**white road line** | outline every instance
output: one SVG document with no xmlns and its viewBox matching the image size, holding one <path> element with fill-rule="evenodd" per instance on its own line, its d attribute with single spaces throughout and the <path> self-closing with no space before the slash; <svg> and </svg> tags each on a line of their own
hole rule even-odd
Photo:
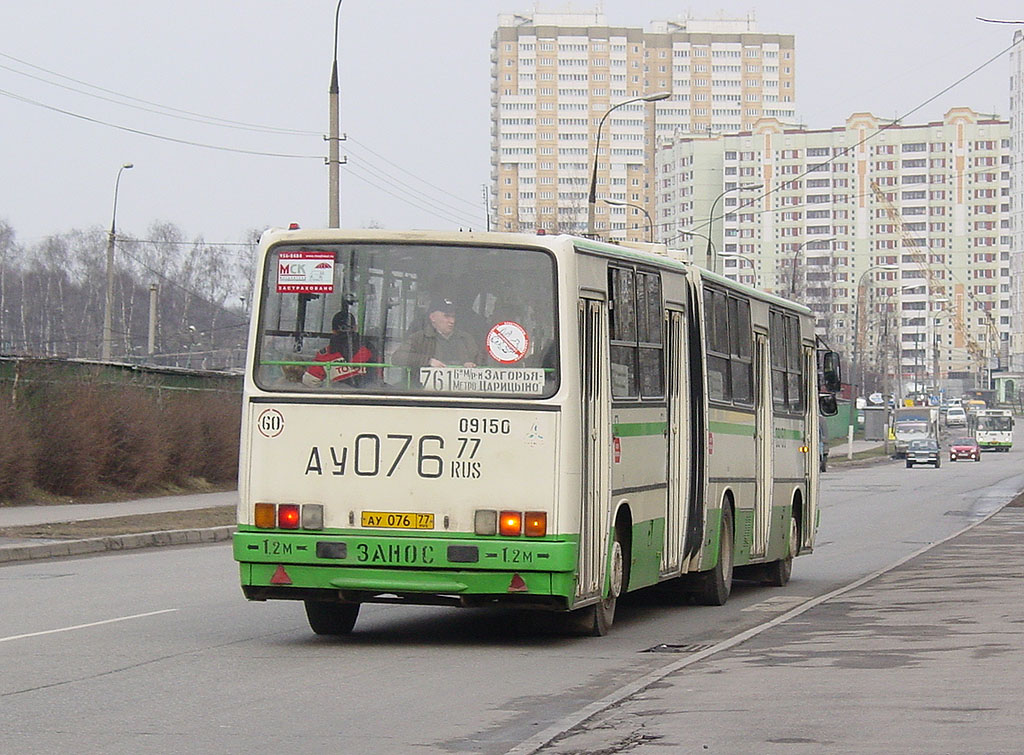
<svg viewBox="0 0 1024 755">
<path fill-rule="evenodd" d="M 52 634 L 87 628 L 151 616 L 173 612 L 175 612 L 179 609 L 164 609 L 157 611 L 110 619 L 67 627 L 5 637 L 0 637 L 0 643 L 15 640 Z"/>
</svg>

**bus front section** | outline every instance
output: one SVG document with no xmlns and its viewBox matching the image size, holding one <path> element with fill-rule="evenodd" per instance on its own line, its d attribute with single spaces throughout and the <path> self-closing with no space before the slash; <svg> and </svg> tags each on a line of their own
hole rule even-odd
<svg viewBox="0 0 1024 755">
<path fill-rule="evenodd" d="M 233 542 L 245 596 L 254 600 L 280 599 L 304 601 L 311 627 L 318 633 L 341 634 L 351 630 L 362 602 L 480 605 L 505 603 L 534 608 L 568 609 L 574 596 L 578 542 L 569 513 L 559 512 L 559 374 L 555 258 L 547 250 L 508 243 L 376 233 L 268 232 L 261 243 L 263 264 L 250 343 L 242 435 L 238 529 Z"/>
</svg>

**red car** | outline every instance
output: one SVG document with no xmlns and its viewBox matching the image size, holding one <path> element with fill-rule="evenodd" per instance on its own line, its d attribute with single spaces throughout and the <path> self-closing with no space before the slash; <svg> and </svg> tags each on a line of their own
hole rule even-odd
<svg viewBox="0 0 1024 755">
<path fill-rule="evenodd" d="M 959 459 L 967 459 L 977 461 L 981 461 L 981 450 L 976 440 L 972 438 L 962 438 L 951 441 L 949 448 L 950 456 L 950 461 L 956 461 Z"/>
</svg>

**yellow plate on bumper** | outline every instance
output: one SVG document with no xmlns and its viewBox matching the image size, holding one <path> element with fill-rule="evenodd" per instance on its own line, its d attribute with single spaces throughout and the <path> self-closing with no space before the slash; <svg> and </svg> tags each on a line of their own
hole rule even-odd
<svg viewBox="0 0 1024 755">
<path fill-rule="evenodd" d="M 361 526 L 366 527 L 404 529 L 434 529 L 434 513 L 426 513 L 384 512 L 370 511 L 362 511 L 361 516 Z"/>
</svg>

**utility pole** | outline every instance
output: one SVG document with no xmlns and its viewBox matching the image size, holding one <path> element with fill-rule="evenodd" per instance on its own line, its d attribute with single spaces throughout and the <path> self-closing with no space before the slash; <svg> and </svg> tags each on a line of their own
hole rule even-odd
<svg viewBox="0 0 1024 755">
<path fill-rule="evenodd" d="M 339 143 L 343 137 L 339 133 L 340 126 L 339 103 L 338 62 L 337 58 L 339 17 L 342 0 L 338 0 L 335 16 L 334 37 L 334 50 L 332 70 L 329 91 L 329 134 L 326 138 L 329 144 L 329 153 L 327 161 L 329 169 L 329 215 L 328 228 L 340 228 L 340 165 L 346 163 L 339 157 Z"/>
</svg>

